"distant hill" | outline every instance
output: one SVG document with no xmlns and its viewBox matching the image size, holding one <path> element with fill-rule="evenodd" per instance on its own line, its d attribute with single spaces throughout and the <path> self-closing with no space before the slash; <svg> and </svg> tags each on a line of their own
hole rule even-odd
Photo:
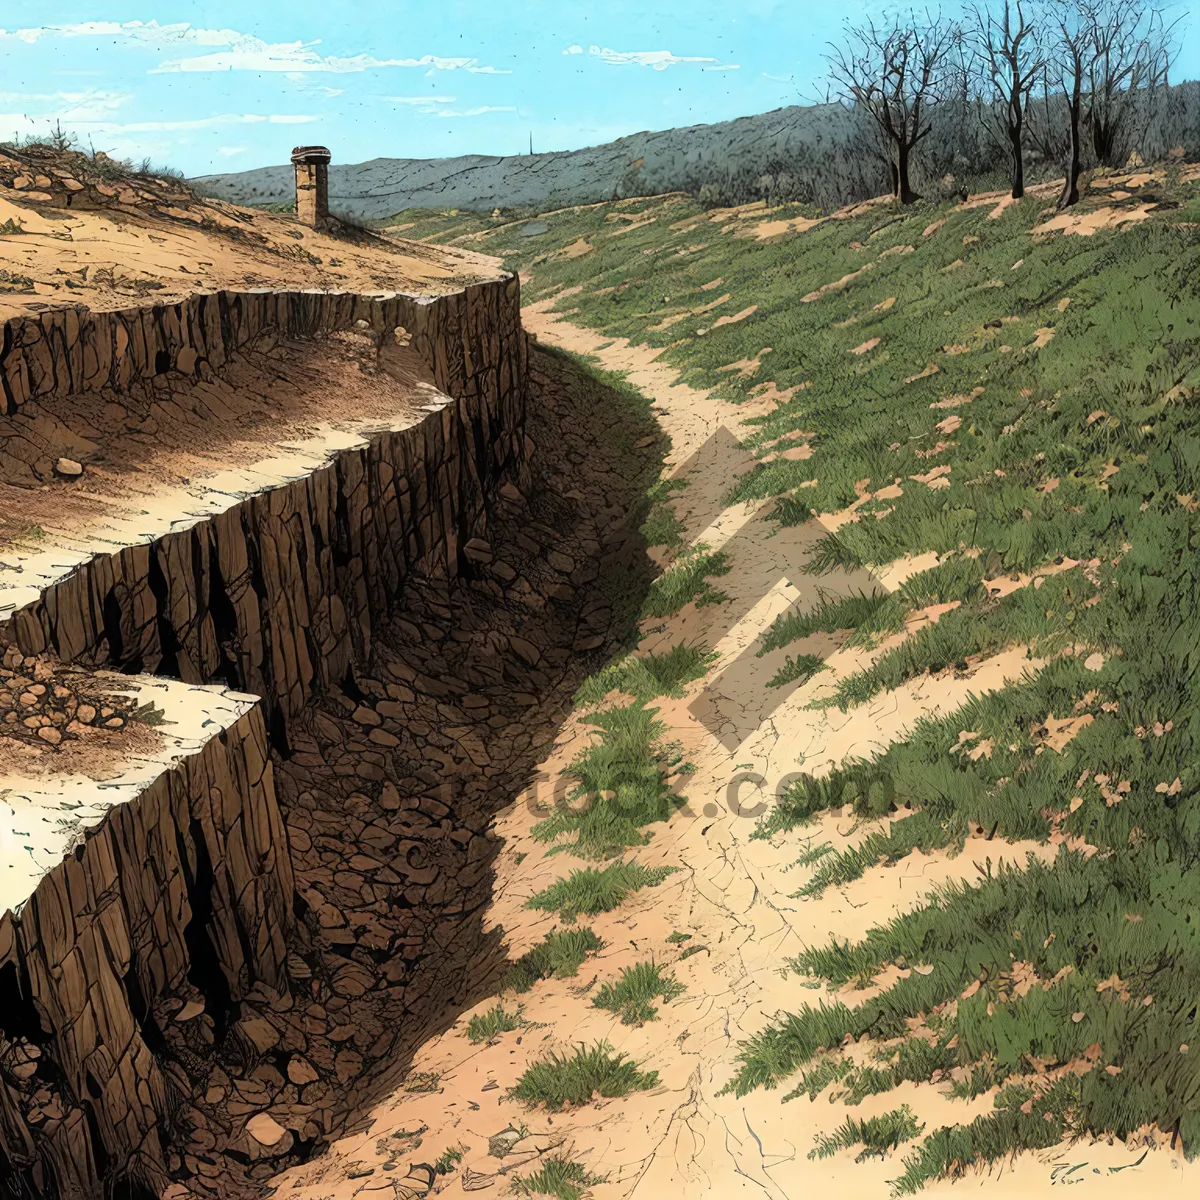
<svg viewBox="0 0 1200 1200">
<path fill-rule="evenodd" d="M 796 163 L 815 163 L 826 148 L 845 144 L 852 132 L 852 119 L 843 107 L 835 104 L 809 107 L 793 106 L 726 122 L 634 134 L 600 146 L 571 151 L 500 157 L 473 155 L 442 159 L 379 158 L 357 164 L 330 167 L 330 204 L 334 213 L 368 219 L 385 217 L 408 208 L 457 208 L 489 210 L 495 207 L 531 206 L 540 209 L 679 190 L 698 191 L 705 183 L 725 190 L 734 177 L 748 180 L 769 173 L 784 173 Z M 294 198 L 294 175 L 289 164 L 205 177 L 193 181 L 211 195 L 243 205 L 287 204 Z"/>
<path fill-rule="evenodd" d="M 409 208 L 478 210 L 523 207 L 541 211 L 578 204 L 686 190 L 710 205 L 730 205 L 764 197 L 774 201 L 812 202 L 827 210 L 886 191 L 891 183 L 877 136 L 841 104 L 787 107 L 725 122 L 638 133 L 602 145 L 574 151 L 500 157 L 472 155 L 441 159 L 378 159 L 330 168 L 330 204 L 335 214 L 366 220 L 385 218 Z M 951 104 L 938 108 L 932 137 L 923 143 L 912 174 L 915 186 L 927 195 L 936 191 L 947 174 L 979 191 L 1004 186 L 1008 173 L 1008 149 L 976 107 Z M 1154 93 L 1153 107 L 1129 123 L 1128 152 L 1137 149 L 1150 161 L 1180 146 L 1190 158 L 1200 154 L 1200 83 L 1185 82 Z M 294 177 L 290 164 L 193 179 L 206 194 L 244 205 L 288 205 L 294 200 Z M 1037 102 L 1027 113 L 1027 183 L 1060 175 L 1064 143 L 1061 103 Z M 1085 144 L 1085 166 L 1093 165 Z"/>
</svg>

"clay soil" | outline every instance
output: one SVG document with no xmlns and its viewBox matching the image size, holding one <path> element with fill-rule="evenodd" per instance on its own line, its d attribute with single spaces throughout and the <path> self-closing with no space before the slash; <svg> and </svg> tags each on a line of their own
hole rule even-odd
<svg viewBox="0 0 1200 1200">
<path fill-rule="evenodd" d="M 268 334 L 225 366 L 218 378 L 211 370 L 195 381 L 174 375 L 135 385 L 120 397 L 84 394 L 71 398 L 53 414 L 25 411 L 18 434 L 0 448 L 0 549 L 13 541 L 35 549 L 41 542 L 92 538 L 120 511 L 177 516 L 190 495 L 193 501 L 215 477 L 269 460 L 286 476 L 289 449 L 306 442 L 313 448 L 332 433 L 398 427 L 421 417 L 420 406 L 440 397 L 423 362 L 408 346 L 384 345 L 370 332 L 353 330 L 310 341 L 281 341 Z M 66 477 L 56 467 L 60 457 L 79 463 L 83 473 Z"/>
</svg>

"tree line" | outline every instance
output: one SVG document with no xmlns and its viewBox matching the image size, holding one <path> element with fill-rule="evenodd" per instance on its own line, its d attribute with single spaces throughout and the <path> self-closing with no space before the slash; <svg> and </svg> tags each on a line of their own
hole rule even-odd
<svg viewBox="0 0 1200 1200">
<path fill-rule="evenodd" d="M 904 205 L 918 199 L 913 169 L 937 131 L 944 151 L 949 142 L 1005 154 L 1012 197 L 1024 196 L 1028 163 L 1056 164 L 1065 176 L 1058 207 L 1078 202 L 1080 176 L 1086 165 L 1121 167 L 1139 150 L 1170 109 L 1169 71 L 1176 55 L 1179 24 L 1162 5 L 1134 0 L 995 0 L 970 4 L 957 19 L 948 19 L 939 12 L 910 12 L 845 25 L 841 42 L 830 45 L 827 54 L 832 93 L 860 122 L 857 138 L 886 163 L 894 196 Z M 976 124 L 974 140 L 964 126 Z"/>
</svg>

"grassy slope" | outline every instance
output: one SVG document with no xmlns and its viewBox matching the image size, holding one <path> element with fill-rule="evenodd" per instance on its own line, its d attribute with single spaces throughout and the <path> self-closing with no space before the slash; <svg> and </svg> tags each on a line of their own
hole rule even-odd
<svg viewBox="0 0 1200 1200">
<path fill-rule="evenodd" d="M 802 432 L 813 456 L 765 463 L 735 484 L 733 498 L 778 497 L 783 520 L 844 508 L 860 494 L 900 483 L 903 495 L 864 504 L 863 517 L 822 548 L 821 565 L 878 564 L 932 549 L 944 562 L 924 595 L 951 594 L 962 606 L 838 689 L 845 708 L 917 674 L 1022 643 L 1055 660 L 1044 672 L 919 728 L 874 766 L 799 784 L 767 830 L 783 837 L 818 811 L 853 799 L 863 815 L 896 817 L 861 854 L 817 857 L 809 891 L 853 878 L 920 847 L 959 846 L 972 823 L 1007 838 L 1071 835 L 1052 866 L 1002 871 L 974 887 L 954 888 L 855 945 L 816 948 L 793 965 L 800 974 L 834 983 L 871 980 L 888 964 L 919 967 L 869 1002 L 850 1009 L 803 1005 L 742 1048 L 734 1089 L 776 1085 L 804 1068 L 806 1090 L 840 1081 L 854 1098 L 959 1066 L 967 1073 L 961 1094 L 999 1087 L 993 1116 L 929 1134 L 906 1162 L 902 1191 L 963 1162 L 1088 1128 L 1125 1134 L 1151 1121 L 1200 1151 L 1200 1051 L 1196 996 L 1200 988 L 1200 789 L 1197 663 L 1200 659 L 1200 437 L 1194 429 L 1192 390 L 1200 385 L 1200 191 L 1175 179 L 1153 191 L 1180 204 L 1143 223 L 1086 237 L 1031 235 L 1048 205 L 1032 198 L 989 220 L 989 209 L 883 208 L 763 242 L 734 236 L 745 221 L 716 222 L 681 198 L 612 204 L 548 216 L 549 232 L 529 239 L 511 224 L 472 244 L 534 273 L 529 300 L 581 285 L 562 305 L 577 323 L 660 347 L 687 382 L 741 400 L 759 383 L 802 388 L 760 423 L 754 440 L 765 459 L 778 439 Z M 920 1014 L 929 1038 L 908 1038 L 870 1069 L 832 1069 L 845 1034 L 901 1038 Z M 1084 562 L 995 602 L 977 579 L 1050 566 L 1064 557 Z M 502 223 L 502 219 L 406 215 L 406 236 L 452 237 Z M 1045 748 L 1046 717 L 1088 717 L 1061 751 Z M 858 605 L 867 636 L 903 615 Z M 1030 1078 L 1066 1062 L 1081 1068 L 1046 1088 Z M 720 371 L 769 347 L 756 374 Z M 962 730 L 991 745 L 991 754 L 961 753 Z M 859 271 L 846 285 L 805 304 L 800 298 Z M 583 238 L 594 248 L 576 258 L 558 252 Z M 755 305 L 750 317 L 718 327 L 715 320 Z M 945 487 L 913 480 L 940 467 Z M 649 222 L 624 234 L 622 213 Z M 710 313 L 687 314 L 728 294 Z"/>
</svg>

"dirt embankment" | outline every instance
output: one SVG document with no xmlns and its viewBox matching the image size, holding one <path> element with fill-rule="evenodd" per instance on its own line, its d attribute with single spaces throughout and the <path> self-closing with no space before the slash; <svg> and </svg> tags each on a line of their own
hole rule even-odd
<svg viewBox="0 0 1200 1200">
<path fill-rule="evenodd" d="M 78 897 L 52 866 L 23 908 L 0 922 L 0 968 L 22 1002 L 0 1021 L 0 1144 L 4 1169 L 29 1195 L 90 1198 L 108 1177 L 135 1196 L 249 1194 L 286 1165 L 311 1160 L 409 1077 L 413 1047 L 493 988 L 507 961 L 501 939 L 483 926 L 495 867 L 491 816 L 528 781 L 586 672 L 625 646 L 650 567 L 638 540 L 642 496 L 658 471 L 650 420 L 613 448 L 603 390 L 547 359 L 528 390 L 516 287 L 503 281 L 428 304 L 397 298 L 210 297 L 212 322 L 165 307 L 137 326 L 141 356 L 117 388 L 75 372 L 70 336 L 48 377 L 34 373 L 11 423 L 46 445 L 12 458 L 5 485 L 37 511 L 40 536 L 5 548 L 12 605 L 3 630 L 19 705 L 30 686 L 41 689 L 27 719 L 53 721 L 58 687 L 76 702 L 57 744 L 22 724 L 21 753 L 38 755 L 36 779 L 13 779 L 29 812 L 52 821 L 56 767 L 72 766 L 71 786 L 99 789 L 147 752 L 114 727 L 109 756 L 81 756 L 76 676 L 53 659 L 108 669 L 181 677 L 198 696 L 214 680 L 263 697 L 229 724 L 171 713 L 190 739 L 151 786 L 118 807 L 88 806 L 71 869 L 84 885 Z M 109 327 L 118 378 L 134 343 L 120 313 Z M 81 473 L 63 472 L 55 439 L 74 438 Z M 63 985 L 58 964 L 79 959 L 84 988 Z M 318 322 L 299 340 L 287 312 Z M 179 345 L 178 330 L 209 333 Z M 89 897 L 103 878 L 103 904 Z"/>
<path fill-rule="evenodd" d="M 326 232 L 307 228 L 290 215 L 249 209 L 199 195 L 180 180 L 128 174 L 106 158 L 35 149 L 0 151 L 0 317 L 83 304 L 102 310 L 131 307 L 153 301 L 176 301 L 198 292 L 232 288 L 310 288 L 348 291 L 393 290 L 445 294 L 497 276 L 495 260 L 472 252 L 433 248 L 334 222 Z"/>
</svg>

